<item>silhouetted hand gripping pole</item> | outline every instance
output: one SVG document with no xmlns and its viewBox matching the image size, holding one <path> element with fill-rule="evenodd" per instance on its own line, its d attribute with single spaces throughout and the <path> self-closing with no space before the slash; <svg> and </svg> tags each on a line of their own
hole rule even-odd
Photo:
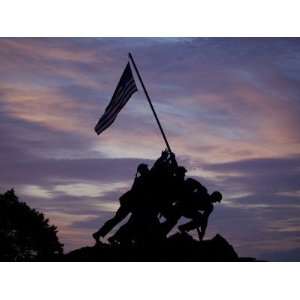
<svg viewBox="0 0 300 300">
<path fill-rule="evenodd" d="M 143 88 L 145 94 L 150 106 L 156 120 L 162 135 L 167 147 L 168 150 L 171 154 L 172 152 L 170 146 L 168 142 L 165 134 L 159 120 L 157 115 L 150 98 L 143 82 L 139 72 L 132 56 L 130 52 L 129 55 L 129 57 L 134 67 L 136 73 Z"/>
</svg>

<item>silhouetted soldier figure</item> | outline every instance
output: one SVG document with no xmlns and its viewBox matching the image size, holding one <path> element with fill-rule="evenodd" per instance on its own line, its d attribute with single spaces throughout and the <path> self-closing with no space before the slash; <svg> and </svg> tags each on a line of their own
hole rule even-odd
<svg viewBox="0 0 300 300">
<path fill-rule="evenodd" d="M 192 220 L 186 223 L 177 227 L 181 232 L 190 231 L 194 229 L 197 229 L 199 240 L 202 240 L 205 234 L 208 222 L 208 219 L 214 208 L 214 203 L 221 202 L 222 198 L 222 194 L 218 191 L 214 191 L 210 196 L 208 193 L 206 195 L 201 192 L 195 192 L 193 196 L 185 203 L 180 203 L 179 208 L 182 212 L 183 216 Z"/>
<path fill-rule="evenodd" d="M 166 150 L 162 152 L 161 156 L 154 164 L 150 171 L 150 175 L 148 177 L 148 190 L 144 192 L 143 197 L 140 201 L 136 202 L 131 215 L 127 223 L 120 227 L 120 229 L 108 240 L 112 243 L 116 243 L 124 245 L 133 243 L 141 245 L 146 245 L 155 241 L 156 241 L 162 237 L 159 228 L 160 223 L 159 222 L 158 213 L 163 214 L 168 210 L 168 206 L 171 205 L 170 198 L 170 189 L 174 179 L 174 170 L 177 165 L 174 154 Z"/>
<path fill-rule="evenodd" d="M 112 243 L 123 245 L 131 245 L 133 244 L 141 246 L 145 246 L 151 244 L 158 239 L 159 229 L 160 224 L 157 215 L 157 211 L 153 209 L 153 206 L 149 205 L 136 205 L 133 209 L 130 217 L 127 223 L 120 227 L 114 235 L 108 239 Z"/>
<path fill-rule="evenodd" d="M 130 190 L 120 197 L 119 202 L 120 200 L 120 206 L 116 213 L 114 217 L 107 221 L 98 231 L 93 234 L 93 236 L 97 243 L 101 242 L 100 241 L 100 237 L 104 238 L 116 225 L 126 218 L 129 214 L 133 212 L 135 208 L 139 205 L 138 201 L 143 201 L 144 195 L 148 190 L 147 186 L 149 179 L 149 170 L 147 164 L 140 164 L 137 169 L 137 171 L 134 182 Z"/>
<path fill-rule="evenodd" d="M 168 189 L 164 192 L 164 197 L 160 199 L 158 204 L 160 215 L 164 217 L 167 220 L 161 224 L 161 231 L 162 235 L 166 236 L 173 227 L 174 227 L 181 216 L 181 213 L 177 204 L 181 201 L 186 197 L 185 179 L 185 175 L 187 171 L 183 166 L 179 166 L 174 168 L 174 173 L 171 180 L 171 184 L 169 184 Z"/>
<path fill-rule="evenodd" d="M 179 166 L 179 167 L 174 168 L 174 173 L 173 173 L 171 178 L 169 178 L 167 183 L 165 187 L 166 189 L 159 200 L 158 207 L 160 215 L 166 218 L 167 219 L 171 218 L 172 220 L 172 214 L 174 210 L 174 206 L 177 202 L 178 201 L 184 197 L 185 197 L 185 175 L 187 171 L 183 166 Z"/>
<path fill-rule="evenodd" d="M 214 208 L 214 203 L 222 201 L 222 195 L 220 192 L 216 191 L 209 195 L 206 188 L 197 181 L 189 177 L 184 183 L 182 190 L 178 193 L 179 197 L 175 204 L 171 207 L 169 212 L 167 215 L 167 220 L 162 225 L 163 234 L 167 235 L 170 230 L 176 225 L 181 216 L 182 216 L 192 220 L 187 223 L 179 226 L 178 229 L 182 232 L 189 231 L 195 229 L 197 229 L 199 237 L 199 240 L 202 240 L 205 234 L 208 222 L 209 215 L 210 215 Z M 201 232 L 199 229 L 200 226 Z"/>
<path fill-rule="evenodd" d="M 152 170 L 153 170 L 162 166 L 164 167 L 169 164 L 171 164 L 175 162 L 177 164 L 175 157 L 175 154 L 173 152 L 169 152 L 168 148 L 167 150 L 166 148 L 163 152 L 162 150 L 161 156 L 157 159 L 152 168 Z"/>
<path fill-rule="evenodd" d="M 153 205 L 155 205 L 160 213 L 163 214 L 162 211 L 166 205 L 168 205 L 175 200 L 173 196 L 174 192 L 174 186 L 176 186 L 176 171 L 178 167 L 174 153 L 171 153 L 167 150 L 163 150 L 161 156 L 154 164 L 150 171 L 151 175 L 151 189 L 153 192 Z"/>
<path fill-rule="evenodd" d="M 177 163 L 174 154 L 169 152 L 168 150 L 164 150 L 161 154 L 160 158 L 158 158 L 151 169 L 151 173 L 152 183 L 156 190 L 160 190 L 164 189 L 167 182 L 166 181 L 170 180 L 174 173 L 174 169 L 177 167 Z"/>
</svg>

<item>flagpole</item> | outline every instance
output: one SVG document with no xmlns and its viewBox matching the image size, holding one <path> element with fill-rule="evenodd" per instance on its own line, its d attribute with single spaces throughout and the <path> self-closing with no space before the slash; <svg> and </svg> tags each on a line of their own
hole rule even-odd
<svg viewBox="0 0 300 300">
<path fill-rule="evenodd" d="M 158 125 L 164 140 L 166 144 L 167 148 L 170 151 L 168 152 L 172 152 L 169 144 L 165 134 L 162 127 L 155 110 L 152 103 L 145 86 L 142 80 L 141 76 L 139 72 L 132 56 L 130 52 L 129 55 L 129 57 L 134 67 L 136 73 L 142 86 L 147 99 L 153 113 Z"/>
</svg>

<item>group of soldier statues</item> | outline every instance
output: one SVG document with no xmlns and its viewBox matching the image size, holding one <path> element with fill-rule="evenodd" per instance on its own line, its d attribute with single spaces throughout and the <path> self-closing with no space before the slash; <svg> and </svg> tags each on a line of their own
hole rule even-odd
<svg viewBox="0 0 300 300">
<path fill-rule="evenodd" d="M 177 227 L 182 232 L 187 232 L 196 229 L 200 240 L 202 240 L 205 234 L 209 216 L 213 210 L 215 202 L 220 202 L 222 198 L 222 194 L 217 191 L 209 194 L 206 188 L 196 180 L 191 178 L 185 178 L 186 169 L 182 166 L 178 166 L 174 153 L 165 150 L 150 170 L 146 164 L 139 164 L 132 188 L 120 197 L 120 206 L 115 215 L 102 226 L 93 236 L 97 244 L 101 243 L 103 238 L 118 224 L 130 215 L 128 221 L 117 230 L 108 240 L 111 244 L 128 245 L 145 245 L 165 239 L 170 231 L 171 231 L 182 216 L 190 220 L 186 223 Z"/>
</svg>

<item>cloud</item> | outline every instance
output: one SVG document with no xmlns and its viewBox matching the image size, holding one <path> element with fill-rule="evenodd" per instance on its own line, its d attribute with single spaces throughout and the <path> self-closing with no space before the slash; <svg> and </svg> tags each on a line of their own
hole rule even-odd
<svg viewBox="0 0 300 300">
<path fill-rule="evenodd" d="M 98 197 L 102 196 L 107 192 L 116 190 L 120 189 L 124 189 L 129 185 L 125 183 L 115 183 L 109 182 L 111 183 L 105 184 L 97 185 L 89 183 L 84 183 L 64 184 L 56 185 L 54 188 L 54 192 L 59 192 L 66 195 L 76 197 L 81 197 L 85 196 L 92 197 Z M 103 206 L 107 208 L 107 205 Z"/>
<path fill-rule="evenodd" d="M 225 188 L 227 186 L 240 186 L 246 191 L 253 191 L 264 194 L 267 193 L 277 195 L 280 193 L 290 191 L 298 191 L 299 187 L 300 157 L 297 155 L 295 156 L 276 158 L 267 158 L 253 159 L 224 163 L 205 165 L 204 169 L 216 172 L 223 180 L 222 186 Z M 233 174 L 232 176 L 228 176 L 228 174 Z"/>
<path fill-rule="evenodd" d="M 21 193 L 28 196 L 40 198 L 44 198 L 48 199 L 51 198 L 51 192 L 46 189 L 42 187 L 34 185 L 27 185 L 22 189 Z"/>
</svg>

